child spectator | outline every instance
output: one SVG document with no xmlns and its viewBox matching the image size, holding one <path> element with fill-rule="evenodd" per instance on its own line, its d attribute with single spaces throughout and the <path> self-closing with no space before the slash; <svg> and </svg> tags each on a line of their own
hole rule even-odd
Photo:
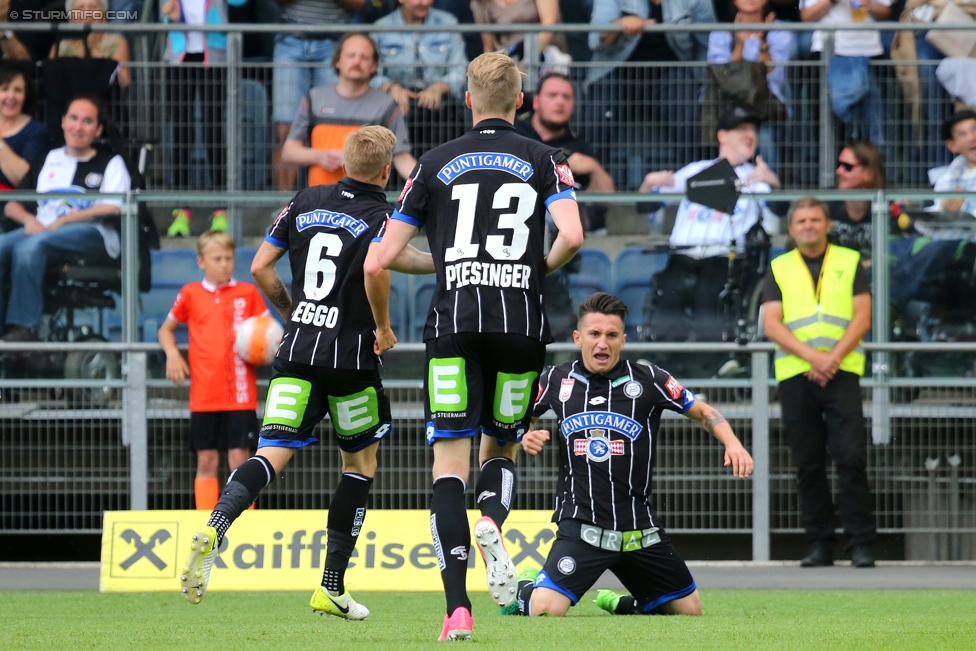
<svg viewBox="0 0 976 651">
<path fill-rule="evenodd" d="M 166 378 L 180 386 L 191 372 L 193 380 L 190 387 L 190 449 L 197 451 L 197 469 L 194 489 L 196 510 L 212 510 L 218 501 L 220 488 L 217 477 L 220 450 L 226 450 L 230 471 L 234 470 L 251 456 L 251 449 L 257 444 L 256 381 L 254 367 L 241 360 L 234 352 L 235 333 L 246 318 L 269 313 L 256 285 L 233 280 L 235 242 L 227 232 L 210 230 L 202 234 L 197 242 L 198 266 L 205 272 L 203 281 L 186 284 L 181 290 L 170 313 L 158 331 L 158 339 L 166 355 Z M 189 367 L 176 346 L 175 330 L 181 322 L 189 328 Z"/>
</svg>

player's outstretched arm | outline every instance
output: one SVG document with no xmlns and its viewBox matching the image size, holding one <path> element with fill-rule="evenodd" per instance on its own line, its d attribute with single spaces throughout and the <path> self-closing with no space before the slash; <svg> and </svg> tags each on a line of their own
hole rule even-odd
<svg viewBox="0 0 976 651">
<path fill-rule="evenodd" d="M 178 326 L 178 322 L 172 318 L 167 317 L 159 329 L 157 335 L 158 340 L 166 356 L 166 378 L 178 386 L 182 385 L 190 371 L 188 365 L 177 347 L 175 331 Z"/>
<path fill-rule="evenodd" d="M 427 274 L 434 273 L 435 269 L 431 253 L 419 250 L 411 245 L 407 245 L 404 249 L 391 264 L 391 269 L 402 273 L 413 274 Z"/>
<path fill-rule="evenodd" d="M 406 248 L 411 240 L 419 231 L 417 227 L 398 219 L 389 219 L 381 240 L 378 244 L 371 264 L 371 255 L 368 254 L 364 270 L 366 275 L 377 274 L 382 270 L 388 270 L 393 266 L 394 262 Z"/>
<path fill-rule="evenodd" d="M 751 457 L 734 433 L 725 418 L 717 410 L 701 400 L 697 400 L 684 415 L 699 422 L 704 430 L 710 433 L 725 446 L 724 466 L 731 466 L 735 477 L 747 478 L 751 475 L 754 465 Z"/>
<path fill-rule="evenodd" d="M 573 199 L 560 199 L 549 204 L 548 210 L 558 230 L 558 234 L 552 245 L 549 253 L 546 258 L 546 269 L 547 275 L 552 273 L 570 261 L 583 244 L 584 236 L 577 202 Z"/>
<path fill-rule="evenodd" d="M 251 273 L 256 283 L 260 289 L 287 322 L 291 315 L 292 302 L 284 283 L 275 269 L 275 265 L 287 250 L 264 241 L 256 253 L 251 266 Z"/>
<path fill-rule="evenodd" d="M 397 340 L 391 326 L 389 312 L 390 278 L 390 272 L 378 264 L 378 252 L 383 242 L 370 243 L 364 265 L 364 279 L 365 289 L 374 319 L 376 340 L 374 344 L 374 351 L 375 355 L 381 355 L 394 346 Z"/>
</svg>

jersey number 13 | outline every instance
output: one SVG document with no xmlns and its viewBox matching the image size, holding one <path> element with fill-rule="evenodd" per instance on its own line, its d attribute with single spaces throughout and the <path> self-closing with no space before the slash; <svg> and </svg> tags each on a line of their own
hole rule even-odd
<svg viewBox="0 0 976 651">
<path fill-rule="evenodd" d="M 515 212 L 499 214 L 497 225 L 498 229 L 507 229 L 512 231 L 511 245 L 505 245 L 505 235 L 488 235 L 485 241 L 485 249 L 494 259 L 503 261 L 520 259 L 525 252 L 530 232 L 526 222 L 532 214 L 536 204 L 537 192 L 527 183 L 506 183 L 499 187 L 492 200 L 492 208 L 496 210 L 508 209 L 513 199 L 516 199 Z M 450 262 L 477 257 L 481 244 L 472 242 L 479 184 L 459 184 L 453 188 L 452 199 L 458 202 L 458 214 L 454 244 L 445 251 L 445 262 Z"/>
</svg>

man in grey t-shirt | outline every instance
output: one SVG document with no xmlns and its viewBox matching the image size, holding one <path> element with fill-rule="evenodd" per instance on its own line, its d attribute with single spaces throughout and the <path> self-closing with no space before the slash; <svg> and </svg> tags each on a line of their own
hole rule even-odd
<svg viewBox="0 0 976 651">
<path fill-rule="evenodd" d="M 282 151 L 281 159 L 283 163 L 309 167 L 309 186 L 336 183 L 343 175 L 342 165 L 343 161 L 342 152 L 346 136 L 364 125 L 380 125 L 388 128 L 398 137 L 393 152 L 393 164 L 402 178 L 408 178 L 417 162 L 410 152 L 410 143 L 403 115 L 391 96 L 368 85 L 378 69 L 378 50 L 370 37 L 361 33 L 349 33 L 339 40 L 332 58 L 332 64 L 338 76 L 337 83 L 314 87 L 301 99 Z"/>
</svg>

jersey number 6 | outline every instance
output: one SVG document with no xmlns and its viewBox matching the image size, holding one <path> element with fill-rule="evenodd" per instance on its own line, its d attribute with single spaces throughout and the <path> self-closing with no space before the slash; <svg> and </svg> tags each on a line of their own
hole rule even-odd
<svg viewBox="0 0 976 651">
<path fill-rule="evenodd" d="M 343 245 L 339 236 L 334 233 L 317 233 L 309 242 L 305 268 L 304 292 L 306 300 L 319 301 L 329 295 L 335 285 L 336 265 L 330 258 L 335 258 L 339 256 Z M 322 256 L 323 250 L 327 257 Z"/>
<path fill-rule="evenodd" d="M 497 261 L 519 260 L 525 252 L 528 243 L 529 229 L 525 223 L 534 211 L 537 195 L 536 190 L 526 183 L 506 183 L 499 187 L 492 200 L 492 208 L 497 210 L 506 209 L 510 206 L 513 198 L 517 200 L 514 213 L 503 213 L 499 215 L 497 227 L 501 229 L 509 229 L 513 231 L 511 245 L 505 245 L 505 235 L 488 235 L 485 241 L 485 250 Z M 458 216 L 454 244 L 445 251 L 445 262 L 449 262 L 477 257 L 481 244 L 472 242 L 479 184 L 462 184 L 453 187 L 452 199 L 458 202 Z"/>
</svg>

